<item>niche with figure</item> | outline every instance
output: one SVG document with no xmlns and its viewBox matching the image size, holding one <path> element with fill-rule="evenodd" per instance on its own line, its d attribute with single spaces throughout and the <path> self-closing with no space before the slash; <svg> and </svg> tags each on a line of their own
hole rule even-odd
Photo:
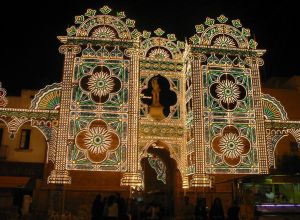
<svg viewBox="0 0 300 220">
<path fill-rule="evenodd" d="M 167 117 L 170 113 L 170 106 L 172 106 L 176 104 L 177 100 L 177 96 L 175 92 L 170 89 L 170 84 L 168 80 L 164 77 L 160 75 L 156 75 L 149 80 L 147 88 L 142 90 L 142 97 L 141 101 L 148 106 L 148 113 L 153 119 L 157 120 L 161 120 Z"/>
</svg>

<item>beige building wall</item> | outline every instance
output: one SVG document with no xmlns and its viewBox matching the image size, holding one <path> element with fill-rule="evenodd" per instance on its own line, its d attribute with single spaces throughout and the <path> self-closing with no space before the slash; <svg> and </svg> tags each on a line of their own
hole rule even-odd
<svg viewBox="0 0 300 220">
<path fill-rule="evenodd" d="M 21 162 L 40 163 L 44 163 L 46 159 L 47 147 L 46 139 L 41 132 L 37 128 L 31 127 L 30 122 L 27 122 L 20 127 L 17 133 L 13 139 L 11 139 L 6 124 L 2 121 L 0 121 L 0 126 L 3 130 L 1 146 L 1 151 L 5 151 L 5 159 L 1 159 L 8 162 Z M 37 91 L 31 90 L 22 90 L 21 96 L 7 96 L 8 104 L 5 108 L 15 108 L 28 109 L 34 96 Z M 30 129 L 30 134 L 29 149 L 20 149 L 20 146 L 22 129 Z M 0 153 L 3 154 L 3 152 Z"/>
<path fill-rule="evenodd" d="M 276 98 L 284 107 L 288 115 L 289 120 L 300 120 L 300 76 L 293 76 L 285 82 L 279 79 L 277 83 L 273 83 L 277 85 L 273 85 L 271 84 L 261 89 L 264 94 L 268 94 Z"/>
</svg>

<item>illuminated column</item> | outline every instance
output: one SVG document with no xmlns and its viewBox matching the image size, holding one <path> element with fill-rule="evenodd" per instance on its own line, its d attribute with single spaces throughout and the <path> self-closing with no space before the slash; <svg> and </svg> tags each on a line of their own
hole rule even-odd
<svg viewBox="0 0 300 220">
<path fill-rule="evenodd" d="M 190 61 L 188 57 L 186 55 L 184 59 L 184 61 L 183 74 L 181 80 L 181 89 L 180 87 L 181 94 L 181 111 L 180 113 L 182 117 L 183 123 L 185 125 L 186 125 L 187 118 L 186 99 L 186 80 L 187 68 L 188 64 Z M 184 134 L 182 144 L 183 148 L 182 149 L 181 154 L 182 172 L 181 170 L 182 176 L 182 187 L 185 189 L 189 188 L 189 182 L 187 174 L 187 168 L 188 164 L 187 159 L 187 127 L 188 126 L 184 126 Z"/>
<path fill-rule="evenodd" d="M 211 184 L 209 177 L 205 175 L 205 155 L 204 140 L 203 117 L 203 96 L 202 98 L 203 90 L 202 74 L 201 67 L 201 63 L 207 60 L 205 54 L 197 54 L 193 55 L 192 66 L 192 88 L 193 106 L 192 104 L 193 112 L 193 120 L 194 130 L 193 128 L 194 138 L 195 154 L 196 158 L 195 165 L 195 172 L 192 178 L 191 182 L 191 186 L 195 187 L 206 186 L 210 186 Z"/>
<path fill-rule="evenodd" d="M 69 123 L 70 108 L 72 88 L 72 77 L 74 64 L 74 60 L 76 56 L 82 49 L 77 45 L 62 45 L 59 49 L 59 53 L 65 54 L 64 67 L 62 84 L 61 93 L 61 98 L 59 124 L 57 138 L 55 160 L 55 169 L 53 170 L 48 178 L 48 183 L 63 184 L 71 184 L 71 178 L 66 168 L 66 155 L 68 143 Z"/>
<path fill-rule="evenodd" d="M 259 71 L 259 66 L 263 66 L 263 60 L 260 58 L 253 57 L 251 58 L 247 58 L 246 61 L 251 67 L 252 77 L 253 94 L 254 104 L 254 108 L 256 117 L 255 122 L 256 120 L 256 143 L 258 150 L 258 155 L 260 174 L 265 174 L 269 173 L 268 168 L 267 145 L 265 135 L 264 117 L 263 110 L 263 105 L 261 91 L 261 87 Z"/>
<path fill-rule="evenodd" d="M 55 162 L 55 153 L 57 137 L 57 121 L 55 118 L 54 120 L 49 118 L 47 118 L 51 120 L 35 119 L 31 119 L 31 126 L 37 128 L 44 136 L 46 141 L 47 147 L 47 162 L 51 160 L 54 164 Z"/>
<path fill-rule="evenodd" d="M 137 46 L 127 50 L 128 56 L 132 57 L 131 58 L 130 67 L 129 81 L 128 114 L 128 131 L 127 154 L 127 172 L 123 174 L 121 181 L 121 185 L 127 186 L 138 187 L 142 187 L 142 180 L 141 175 L 138 171 L 138 130 L 139 108 L 139 50 Z"/>
<path fill-rule="evenodd" d="M 274 163 L 275 165 L 274 161 L 275 162 L 273 155 L 273 151 L 272 134 L 271 129 L 266 127 L 265 125 L 265 130 L 266 134 L 265 139 L 266 137 L 266 144 L 268 156 L 268 159 L 269 167 L 272 167 L 272 165 L 275 169 Z"/>
</svg>

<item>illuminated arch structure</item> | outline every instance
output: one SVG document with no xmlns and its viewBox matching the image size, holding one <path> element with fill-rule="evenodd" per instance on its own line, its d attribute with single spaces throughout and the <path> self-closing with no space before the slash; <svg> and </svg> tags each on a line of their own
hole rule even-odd
<svg viewBox="0 0 300 220">
<path fill-rule="evenodd" d="M 5 97 L 6 91 L 0 88 L 1 98 L 0 118 L 7 126 L 12 138 L 22 124 L 29 121 L 43 132 L 48 144 L 48 160 L 53 166 L 48 178 L 48 183 L 61 184 L 72 184 L 72 173 L 81 170 L 99 172 L 109 171 L 123 174 L 119 184 L 124 186 L 143 187 L 142 171 L 139 163 L 146 153 L 148 147 L 158 143 L 159 147 L 166 148 L 176 162 L 182 178 L 183 188 L 211 186 L 214 174 L 267 174 L 270 166 L 274 166 L 274 151 L 279 140 L 288 133 L 292 134 L 300 144 L 300 121 L 288 121 L 284 107 L 274 97 L 262 94 L 259 73 L 259 67 L 263 65 L 262 57 L 266 50 L 256 49 L 257 43 L 250 36 L 250 30 L 243 27 L 239 20 L 230 21 L 223 14 L 215 19 L 207 18 L 204 24 L 196 25 L 196 34 L 186 43 L 176 40 L 175 34 L 165 34 L 161 27 L 152 32 L 134 30 L 135 21 L 125 17 L 125 12 L 117 12 L 115 17 L 107 5 L 97 10 L 88 9 L 84 15 L 75 17 L 75 25 L 67 29 L 67 35 L 58 37 L 62 45 L 58 50 L 65 55 L 63 79 L 61 83 L 57 83 L 47 86 L 38 92 L 34 98 L 30 109 L 17 109 L 5 108 L 7 101 Z"/>
</svg>

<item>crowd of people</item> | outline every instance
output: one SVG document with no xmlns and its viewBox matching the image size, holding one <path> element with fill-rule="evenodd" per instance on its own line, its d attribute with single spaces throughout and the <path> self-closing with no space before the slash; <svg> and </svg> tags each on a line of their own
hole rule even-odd
<svg viewBox="0 0 300 220">
<path fill-rule="evenodd" d="M 206 205 L 206 200 L 203 198 L 199 198 L 197 199 L 195 207 L 189 202 L 189 198 L 185 196 L 184 201 L 184 205 L 181 211 L 180 217 L 179 218 L 183 220 L 215 220 L 238 220 L 239 218 L 239 211 L 240 209 L 237 203 L 238 202 L 233 202 L 232 206 L 228 209 L 227 214 L 228 215 L 225 215 L 222 204 L 221 200 L 219 197 L 215 198 L 211 206 L 210 210 L 209 211 Z"/>
<path fill-rule="evenodd" d="M 112 194 L 110 196 L 102 198 L 100 194 L 97 195 L 93 202 L 91 210 L 91 219 L 94 220 L 149 220 L 156 220 L 163 219 L 164 210 L 160 204 L 152 202 L 146 205 L 143 201 L 139 201 L 135 198 L 126 200 L 118 193 Z"/>
<path fill-rule="evenodd" d="M 152 202 L 145 204 L 144 201 L 139 201 L 135 198 L 126 200 L 118 193 L 115 194 L 111 194 L 110 196 L 102 198 L 100 194 L 97 195 L 93 202 L 91 210 L 91 219 L 94 220 L 102 220 L 100 219 L 109 220 L 158 220 L 169 219 L 167 220 L 175 219 L 174 217 L 170 217 L 166 211 L 161 204 Z M 184 204 L 180 210 L 179 209 L 179 214 L 176 219 L 193 220 L 239 220 L 239 212 L 240 208 L 236 202 L 233 202 L 232 206 L 227 210 L 227 213 L 224 213 L 222 203 L 220 198 L 215 198 L 209 211 L 206 205 L 206 200 L 203 198 L 198 198 L 195 205 L 191 204 L 187 195 L 184 199 Z"/>
</svg>

